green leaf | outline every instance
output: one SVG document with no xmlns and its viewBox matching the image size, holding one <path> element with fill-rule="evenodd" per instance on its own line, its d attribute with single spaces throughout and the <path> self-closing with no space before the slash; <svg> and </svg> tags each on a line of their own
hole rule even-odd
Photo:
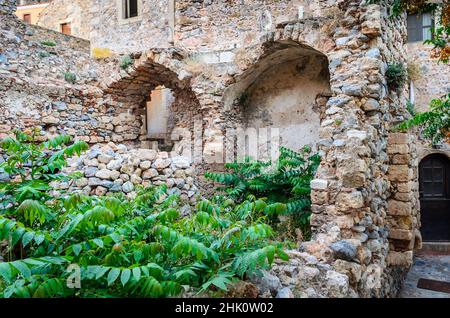
<svg viewBox="0 0 450 318">
<path fill-rule="evenodd" d="M 81 253 L 82 249 L 82 248 L 81 244 L 76 244 L 72 246 L 72 249 L 75 255 L 77 256 Z"/>
<path fill-rule="evenodd" d="M 25 278 L 29 278 L 31 275 L 31 271 L 25 263 L 21 261 L 14 261 L 16 262 L 12 262 L 11 265 L 16 268 L 21 275 Z"/>
<path fill-rule="evenodd" d="M 24 234 L 22 239 L 22 243 L 25 248 L 32 240 L 34 236 L 34 232 L 28 232 Z"/>
<path fill-rule="evenodd" d="M 3 262 L 1 263 L 0 264 L 0 275 L 7 281 L 11 280 L 11 276 L 12 274 L 11 269 L 9 263 Z"/>
<path fill-rule="evenodd" d="M 116 280 L 120 274 L 121 272 L 121 270 L 117 268 L 113 268 L 108 274 L 107 279 L 108 286 L 112 285 Z"/>
<path fill-rule="evenodd" d="M 141 275 L 141 271 L 139 267 L 136 267 L 132 269 L 132 273 L 135 280 L 138 281 L 140 280 Z"/>
<path fill-rule="evenodd" d="M 93 239 L 92 242 L 96 244 L 98 247 L 103 248 L 104 246 L 104 244 L 102 240 L 103 239 L 97 238 Z"/>
<path fill-rule="evenodd" d="M 129 269 L 124 269 L 121 274 L 121 282 L 123 286 L 125 286 L 129 280 L 131 275 L 131 270 Z"/>
</svg>

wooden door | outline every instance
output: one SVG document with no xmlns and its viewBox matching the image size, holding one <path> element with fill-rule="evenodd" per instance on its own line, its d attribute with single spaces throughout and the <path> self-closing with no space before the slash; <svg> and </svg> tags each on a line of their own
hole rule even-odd
<svg viewBox="0 0 450 318">
<path fill-rule="evenodd" d="M 71 35 L 71 24 L 69 23 L 65 23 L 61 24 L 61 31 L 62 33 L 67 35 Z"/>
<path fill-rule="evenodd" d="M 31 14 L 24 14 L 23 17 L 23 21 L 27 23 L 31 23 Z"/>
<path fill-rule="evenodd" d="M 421 231 L 424 241 L 450 241 L 450 160 L 443 155 L 438 154 L 434 154 L 426 157 L 422 160 L 419 167 L 419 171 L 421 214 Z"/>
</svg>

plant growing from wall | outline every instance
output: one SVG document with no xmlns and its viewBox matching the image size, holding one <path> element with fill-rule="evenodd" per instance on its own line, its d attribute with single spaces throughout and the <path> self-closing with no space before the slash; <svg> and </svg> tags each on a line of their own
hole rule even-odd
<svg viewBox="0 0 450 318">
<path fill-rule="evenodd" d="M 415 105 L 408 100 L 406 106 L 407 110 L 411 116 L 415 116 Z"/>
<path fill-rule="evenodd" d="M 122 69 L 126 69 L 133 64 L 133 61 L 130 55 L 127 55 L 123 57 L 120 62 L 120 66 Z"/>
<path fill-rule="evenodd" d="M 51 56 L 49 55 L 51 54 L 46 51 L 40 51 L 39 53 L 39 57 L 41 58 L 45 58 Z"/>
<path fill-rule="evenodd" d="M 75 84 L 77 79 L 77 78 L 75 74 L 71 72 L 65 72 L 64 74 L 64 78 L 66 82 L 73 84 Z"/>
<path fill-rule="evenodd" d="M 66 158 L 79 153 L 86 148 L 84 143 L 80 142 L 69 145 L 68 137 L 59 136 L 44 143 L 36 143 L 30 134 L 16 133 L 16 138 L 8 138 L 1 142 L 9 160 L 1 167 L 16 180 L 23 180 L 16 185 L 16 181 L 2 183 L 0 189 L 3 198 L 11 197 L 7 208 L 0 211 L 0 240 L 7 240 L 9 250 L 4 262 L 0 263 L 0 297 L 166 297 L 180 294 L 186 284 L 198 292 L 225 291 L 232 282 L 242 279 L 261 268 L 268 268 L 276 256 L 287 259 L 281 244 L 273 241 L 273 231 L 267 223 L 267 214 L 271 209 L 264 199 L 250 198 L 238 204 L 232 200 L 221 196 L 199 202 L 194 213 L 190 217 L 180 218 L 178 195 L 168 195 L 166 186 L 139 189 L 134 199 L 127 199 L 123 194 L 104 197 L 91 196 L 75 193 L 52 196 L 48 181 L 62 179 L 61 169 L 65 164 Z M 69 270 L 74 267 L 79 269 L 79 276 Z M 31 182 L 36 180 L 46 180 L 45 184 Z M 76 288 L 78 278 L 81 288 Z"/>
<path fill-rule="evenodd" d="M 395 91 L 399 91 L 405 84 L 407 77 L 407 72 L 404 65 L 401 63 L 391 63 L 390 65 L 389 63 L 386 72 L 386 77 L 387 83 L 390 89 Z"/>
<path fill-rule="evenodd" d="M 311 190 L 310 183 L 313 178 L 320 163 L 320 157 L 316 154 L 311 154 L 311 149 L 305 146 L 299 153 L 286 148 L 281 147 L 279 157 L 275 163 L 258 161 L 247 158 L 241 163 L 229 163 L 224 166 L 231 171 L 227 173 L 217 173 L 209 172 L 204 175 L 215 182 L 223 183 L 225 185 L 218 190 L 223 190 L 229 195 L 237 200 L 243 200 L 249 196 L 263 197 L 267 197 L 266 202 L 269 204 L 267 213 L 272 216 L 272 222 L 276 222 L 279 215 L 289 215 L 296 225 L 300 227 L 304 238 L 309 239 L 311 234 L 309 221 L 311 213 L 310 208 L 311 204 L 310 197 Z"/>
<path fill-rule="evenodd" d="M 51 47 L 55 47 L 56 45 L 57 44 L 53 41 L 49 40 L 43 40 L 45 41 L 41 41 L 41 44 L 45 46 Z"/>
</svg>

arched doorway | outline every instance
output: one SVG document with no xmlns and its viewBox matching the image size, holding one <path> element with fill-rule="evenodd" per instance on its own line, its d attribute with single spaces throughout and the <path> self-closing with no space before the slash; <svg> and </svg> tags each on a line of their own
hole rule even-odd
<svg viewBox="0 0 450 318">
<path fill-rule="evenodd" d="M 423 159 L 420 163 L 419 168 L 419 185 L 421 209 L 421 231 L 424 241 L 450 241 L 450 160 L 445 156 L 441 154 L 431 154 Z"/>
</svg>

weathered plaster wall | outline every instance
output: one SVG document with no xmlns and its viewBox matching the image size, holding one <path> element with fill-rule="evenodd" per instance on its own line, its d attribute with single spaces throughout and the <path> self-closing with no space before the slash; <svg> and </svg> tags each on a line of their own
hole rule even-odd
<svg viewBox="0 0 450 318">
<path fill-rule="evenodd" d="M 414 103 L 416 111 L 427 111 L 429 108 L 429 103 L 433 98 L 437 98 L 450 93 L 450 84 L 448 79 L 450 78 L 450 65 L 438 62 L 438 60 L 431 57 L 431 52 L 432 46 L 421 43 L 422 42 L 407 43 L 408 64 L 414 76 L 413 81 L 415 103 Z"/>
<path fill-rule="evenodd" d="M 319 139 L 320 117 L 321 110 L 315 101 L 320 96 L 330 94 L 328 64 L 325 57 L 312 54 L 283 63 L 278 63 L 278 57 L 272 57 L 272 62 L 269 69 L 264 72 L 246 91 L 247 96 L 244 105 L 241 105 L 243 113 L 243 123 L 245 128 L 280 128 L 281 145 L 297 151 L 307 144 L 315 148 Z"/>
<path fill-rule="evenodd" d="M 91 27 L 90 23 L 91 19 L 90 13 L 91 1 L 79 0 L 58 0 L 50 3 L 41 13 L 37 22 L 37 25 L 56 31 L 61 32 L 61 23 L 70 23 L 72 35 L 81 38 L 88 40 L 90 39 L 90 31 Z"/>
</svg>

